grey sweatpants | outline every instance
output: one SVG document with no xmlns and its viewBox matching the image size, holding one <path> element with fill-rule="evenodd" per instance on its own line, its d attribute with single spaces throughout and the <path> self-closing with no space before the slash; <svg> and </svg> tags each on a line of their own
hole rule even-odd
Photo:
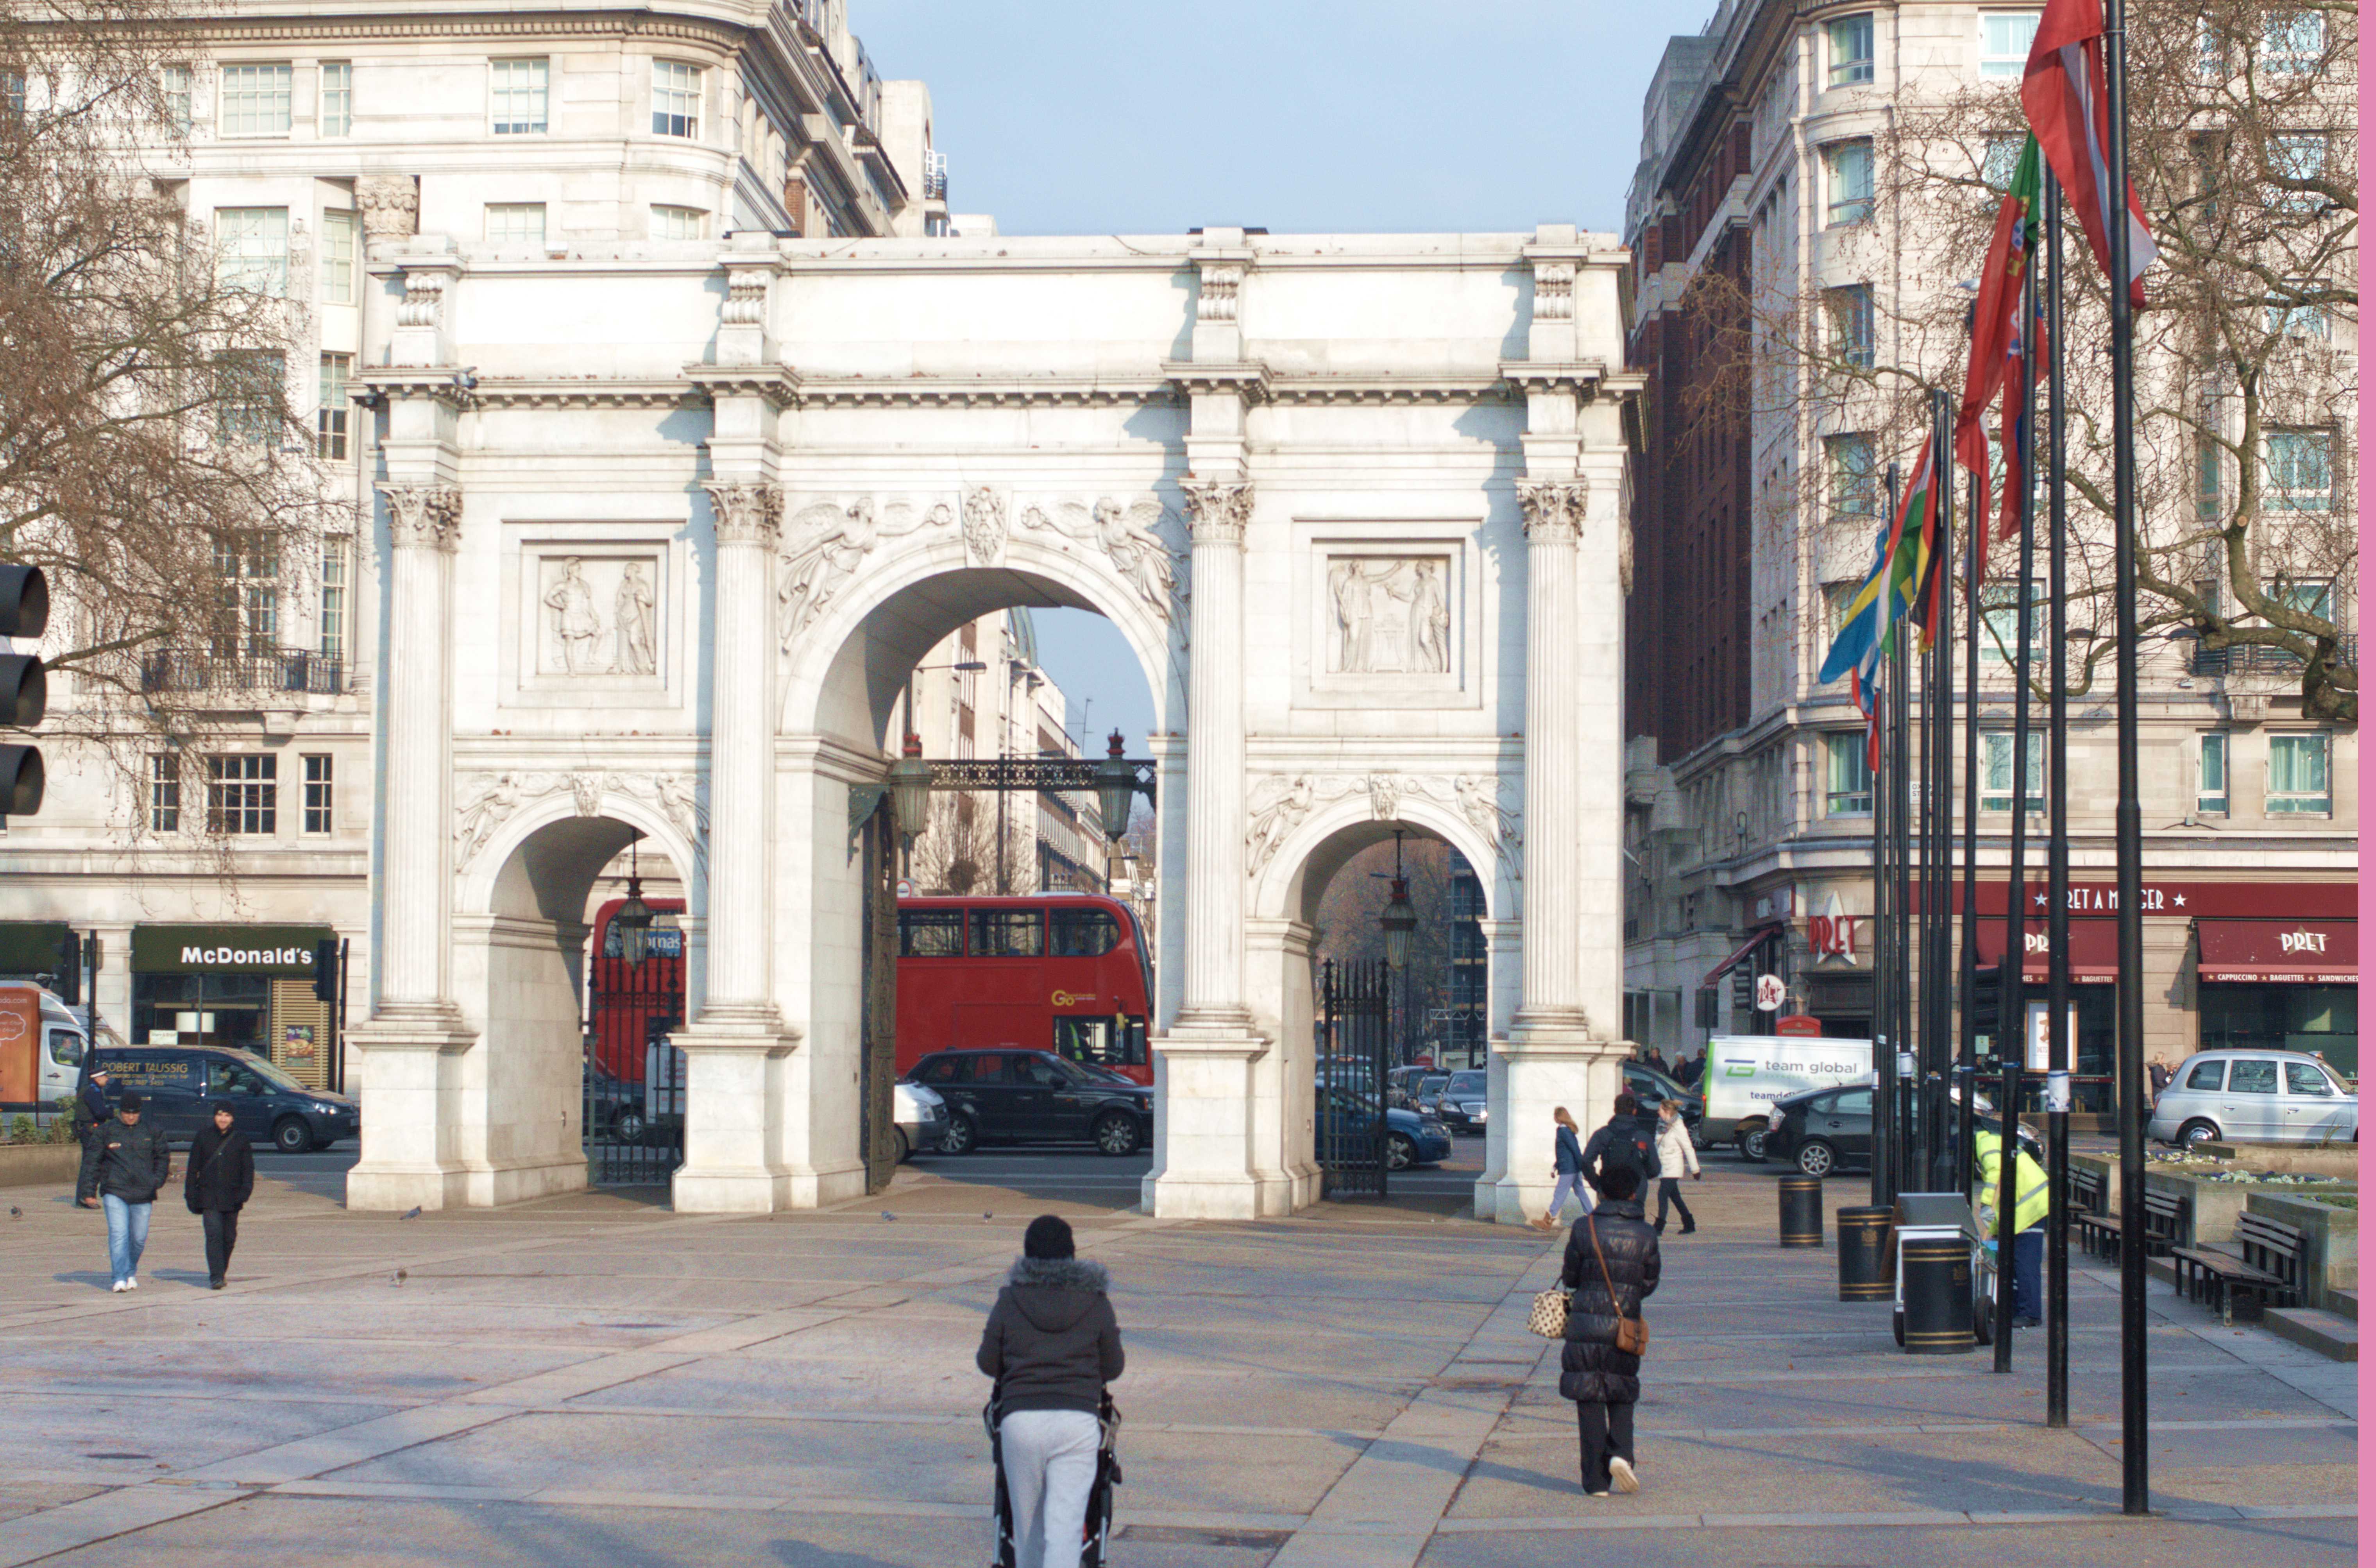
<svg viewBox="0 0 2376 1568">
<path fill-rule="evenodd" d="M 1014 1521 L 1017 1568 L 1078 1568 L 1086 1512 L 1094 1481 L 1101 1432 L 1097 1417 L 1079 1410 L 1026 1410 L 1008 1413 L 1000 1422 L 1000 1444 L 1008 1500 Z"/>
</svg>

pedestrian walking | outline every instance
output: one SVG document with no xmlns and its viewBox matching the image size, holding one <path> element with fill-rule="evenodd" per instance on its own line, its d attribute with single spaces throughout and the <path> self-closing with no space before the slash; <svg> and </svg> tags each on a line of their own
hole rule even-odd
<svg viewBox="0 0 2376 1568">
<path fill-rule="evenodd" d="M 125 1089 L 112 1121 L 101 1123 L 87 1145 L 77 1183 L 77 1200 L 83 1206 L 102 1207 L 106 1219 L 113 1291 L 137 1289 L 137 1270 L 148 1233 L 154 1198 L 172 1175 L 170 1147 L 154 1122 L 144 1122 L 142 1099 L 137 1090 Z"/>
<path fill-rule="evenodd" d="M 234 1110 L 227 1100 L 213 1103 L 209 1123 L 198 1130 L 190 1151 L 184 1182 L 185 1206 L 202 1218 L 209 1288 L 220 1290 L 226 1286 L 228 1265 L 236 1243 L 239 1214 L 251 1196 L 254 1183 L 253 1150 L 248 1138 L 233 1130 Z"/>
<path fill-rule="evenodd" d="M 1529 1222 L 1536 1229 L 1548 1232 L 1555 1229 L 1561 1214 L 1570 1195 L 1581 1200 L 1587 1214 L 1594 1208 L 1594 1200 L 1584 1180 L 1584 1160 L 1575 1123 L 1566 1107 L 1554 1108 L 1555 1135 L 1554 1188 L 1546 1215 Z"/>
<path fill-rule="evenodd" d="M 1103 1265 L 1076 1258 L 1071 1228 L 1061 1217 L 1042 1215 L 1026 1230 L 1024 1255 L 1016 1262 L 992 1309 L 977 1355 L 978 1367 L 992 1378 L 1000 1452 L 1020 1568 L 1079 1568 L 1084 1527 L 1101 1442 L 1099 1409 L 1105 1387 L 1123 1374 L 1124 1355 Z"/>
<path fill-rule="evenodd" d="M 2174 1070 L 2166 1058 L 2157 1057 L 2148 1065 L 2148 1072 L 2152 1101 L 2157 1101 L 2174 1075 Z"/>
<path fill-rule="evenodd" d="M 1666 1229 L 1668 1209 L 1670 1203 L 1681 1217 L 1681 1234 L 1690 1235 L 1696 1230 L 1695 1219 L 1681 1195 L 1681 1176 L 1687 1171 L 1695 1182 L 1703 1177 L 1687 1125 L 1682 1119 L 1678 1101 L 1666 1100 L 1658 1106 L 1658 1128 L 1656 1149 L 1659 1169 L 1657 1214 L 1654 1228 L 1662 1236 Z"/>
<path fill-rule="evenodd" d="M 87 1149 L 97 1128 L 108 1122 L 114 1111 L 106 1095 L 111 1077 L 108 1068 L 102 1064 L 94 1064 L 77 1093 L 71 1128 L 75 1140 Z"/>
<path fill-rule="evenodd" d="M 1577 1403 L 1583 1491 L 1595 1497 L 1637 1491 L 1633 1416 L 1640 1393 L 1641 1348 L 1647 1344 L 1640 1315 L 1642 1301 L 1656 1291 L 1661 1271 L 1657 1234 L 1645 1222 L 1637 1179 L 1631 1166 L 1618 1166 L 1607 1171 L 1598 1208 L 1572 1226 L 1562 1263 L 1562 1285 L 1571 1292 L 1563 1338 L 1560 1394 Z"/>
<path fill-rule="evenodd" d="M 1657 1148 L 1657 1130 L 1653 1119 L 1640 1115 L 1638 1100 L 1630 1091 L 1621 1091 L 1614 1099 L 1612 1118 L 1590 1136 L 1583 1150 L 1582 1162 L 1586 1178 L 1604 1198 L 1609 1194 L 1605 1178 L 1612 1169 L 1631 1169 L 1636 1176 L 1633 1191 L 1638 1195 L 1646 1193 L 1660 1170 Z"/>
</svg>

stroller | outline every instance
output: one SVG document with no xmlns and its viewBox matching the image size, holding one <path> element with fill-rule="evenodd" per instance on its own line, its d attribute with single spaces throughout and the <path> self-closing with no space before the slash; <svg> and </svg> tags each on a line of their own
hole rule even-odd
<svg viewBox="0 0 2376 1568">
<path fill-rule="evenodd" d="M 1101 1393 L 1099 1415 L 1100 1437 L 1095 1472 L 1086 1514 L 1080 1562 L 1081 1568 L 1107 1568 L 1107 1548 L 1112 1526 L 1113 1491 L 1123 1479 L 1118 1455 L 1118 1435 L 1122 1420 L 1110 1394 Z M 982 1412 L 993 1462 L 994 1553 L 990 1568 L 1017 1568 L 1016 1525 L 1008 1499 L 997 1421 L 998 1398 L 995 1392 Z"/>
</svg>

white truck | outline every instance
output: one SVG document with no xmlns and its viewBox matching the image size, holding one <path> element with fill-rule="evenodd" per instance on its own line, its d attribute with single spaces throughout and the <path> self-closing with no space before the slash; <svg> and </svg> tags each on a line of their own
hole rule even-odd
<svg viewBox="0 0 2376 1568">
<path fill-rule="evenodd" d="M 1708 1040 L 1702 1089 L 1706 1104 L 1694 1138 L 1701 1147 L 1731 1142 L 1747 1159 L 1760 1159 L 1772 1107 L 1776 1099 L 1809 1089 L 1873 1082 L 1872 1043 L 1868 1039 L 1717 1035 Z"/>
</svg>

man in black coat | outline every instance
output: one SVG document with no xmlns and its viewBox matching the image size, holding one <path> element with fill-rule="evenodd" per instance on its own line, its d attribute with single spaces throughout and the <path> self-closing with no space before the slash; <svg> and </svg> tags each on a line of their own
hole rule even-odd
<svg viewBox="0 0 2376 1568">
<path fill-rule="evenodd" d="M 225 1287 L 229 1261 L 236 1242 L 238 1214 L 252 1194 L 254 1181 L 253 1149 L 247 1137 L 232 1130 L 234 1111 L 228 1100 L 213 1103 L 209 1123 L 198 1131 L 191 1149 L 184 1182 L 186 1206 L 202 1218 L 210 1289 L 221 1289 Z"/>
<path fill-rule="evenodd" d="M 142 1097 L 128 1088 L 122 1095 L 113 1119 L 100 1125 L 86 1146 L 77 1185 L 77 1201 L 85 1206 L 104 1208 L 113 1291 L 137 1289 L 137 1268 L 148 1237 L 154 1197 L 171 1177 L 171 1153 L 165 1137 L 153 1122 L 144 1122 Z"/>
<path fill-rule="evenodd" d="M 1606 1179 L 1615 1167 L 1631 1168 L 1636 1175 L 1635 1194 L 1648 1192 L 1661 1171 L 1657 1151 L 1657 1129 L 1655 1117 L 1642 1116 L 1635 1095 L 1622 1090 L 1614 1099 L 1612 1118 L 1590 1136 L 1583 1150 L 1583 1170 L 1596 1190 L 1607 1196 Z"/>
<path fill-rule="evenodd" d="M 77 1096 L 72 1119 L 72 1132 L 77 1143 L 88 1148 L 95 1131 L 112 1118 L 114 1111 L 106 1095 L 111 1074 L 105 1064 L 95 1064 L 86 1077 Z"/>
<path fill-rule="evenodd" d="M 1643 1300 L 1656 1291 L 1660 1273 L 1659 1239 L 1644 1218 L 1637 1176 L 1629 1166 L 1617 1166 L 1607 1171 L 1599 1208 L 1574 1225 L 1565 1249 L 1561 1281 L 1571 1293 L 1562 1356 L 1561 1396 L 1577 1402 L 1583 1489 L 1593 1497 L 1636 1491 L 1632 1410 L 1639 1396 L 1640 1357 L 1617 1348 L 1620 1318 L 1639 1318 Z"/>
<path fill-rule="evenodd" d="M 1025 1255 L 1015 1264 L 986 1323 L 976 1362 L 993 1380 L 1000 1453 L 1015 1537 L 1017 1568 L 1076 1568 L 1102 1434 L 1099 1415 L 1105 1386 L 1121 1376 L 1125 1360 L 1102 1265 L 1076 1258 L 1071 1228 L 1060 1216 L 1035 1218 L 1025 1233 Z"/>
</svg>

